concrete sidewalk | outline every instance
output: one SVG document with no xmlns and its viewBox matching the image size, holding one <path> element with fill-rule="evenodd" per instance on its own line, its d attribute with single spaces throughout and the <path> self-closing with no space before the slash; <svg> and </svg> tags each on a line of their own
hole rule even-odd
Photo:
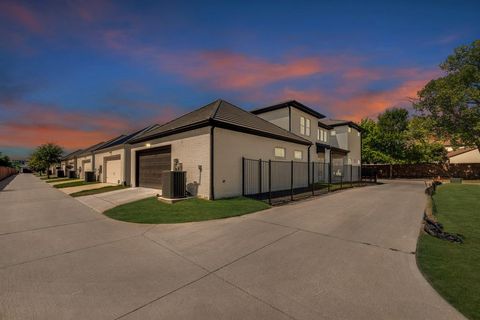
<svg viewBox="0 0 480 320">
<path fill-rule="evenodd" d="M 162 225 L 133 224 L 111 220 L 31 175 L 22 174 L 15 177 L 0 193 L 0 319 L 287 319 L 465 319 L 434 291 L 420 273 L 416 265 L 414 252 L 425 202 L 422 183 L 398 182 L 366 188 L 357 188 L 295 203 L 240 217 L 193 223 Z"/>
<path fill-rule="evenodd" d="M 100 183 L 91 183 L 93 184 L 89 184 L 72 187 L 62 188 L 57 189 L 67 194 L 70 194 L 81 191 L 98 189 L 103 187 L 110 186 L 114 186 L 114 184 Z"/>
<path fill-rule="evenodd" d="M 117 206 L 123 204 L 147 198 L 155 196 L 159 193 L 161 193 L 161 190 L 146 188 L 138 187 L 136 188 L 130 188 L 108 192 L 92 195 L 77 197 L 76 199 L 84 204 L 89 207 L 100 213 Z"/>
</svg>

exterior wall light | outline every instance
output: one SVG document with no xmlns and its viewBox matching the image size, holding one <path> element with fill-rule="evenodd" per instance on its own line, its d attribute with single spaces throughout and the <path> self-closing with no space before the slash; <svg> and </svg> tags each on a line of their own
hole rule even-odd
<svg viewBox="0 0 480 320">
<path fill-rule="evenodd" d="M 148 148 L 150 148 L 151 144 L 149 143 L 148 142 L 145 146 Z"/>
</svg>

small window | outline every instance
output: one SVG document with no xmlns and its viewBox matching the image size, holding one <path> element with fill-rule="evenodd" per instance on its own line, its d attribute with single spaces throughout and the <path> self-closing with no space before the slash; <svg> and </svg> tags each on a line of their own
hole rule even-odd
<svg viewBox="0 0 480 320">
<path fill-rule="evenodd" d="M 357 132 L 358 137 L 362 136 L 361 135 L 361 133 L 359 132 Z"/>
<path fill-rule="evenodd" d="M 351 131 L 351 127 L 348 127 L 348 132 L 351 133 L 352 129 Z"/>
<path fill-rule="evenodd" d="M 336 135 L 336 131 L 334 130 L 333 130 L 330 132 L 331 136 L 335 136 Z"/>
<path fill-rule="evenodd" d="M 322 140 L 321 137 L 321 130 L 319 129 L 317 129 L 317 140 Z M 322 135 L 323 137 L 323 133 L 322 131 Z"/>
<path fill-rule="evenodd" d="M 301 160 L 303 159 L 303 152 L 301 151 L 295 150 L 294 153 L 294 159 Z"/>
<path fill-rule="evenodd" d="M 305 135 L 310 136 L 311 133 L 310 128 L 310 119 L 306 119 L 305 126 Z"/>
<path fill-rule="evenodd" d="M 280 147 L 276 147 L 274 150 L 275 157 L 281 158 L 285 158 L 285 148 Z"/>
<path fill-rule="evenodd" d="M 304 117 L 300 117 L 300 132 L 303 136 L 305 133 L 305 119 Z"/>
</svg>

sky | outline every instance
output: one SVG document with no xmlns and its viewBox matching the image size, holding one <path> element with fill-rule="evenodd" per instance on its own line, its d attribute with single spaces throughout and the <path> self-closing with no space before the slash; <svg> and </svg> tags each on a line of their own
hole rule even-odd
<svg viewBox="0 0 480 320">
<path fill-rule="evenodd" d="M 38 145 L 48 142 L 58 143 L 68 151 L 86 147 L 155 123 L 162 123 L 221 98 L 247 110 L 285 100 L 295 99 L 332 118 L 357 121 L 365 117 L 373 118 L 386 109 L 397 106 L 409 107 L 411 100 L 428 81 L 442 75 L 438 65 L 457 47 L 480 38 L 479 1 L 234 1 L 142 1 L 74 0 L 36 1 L 0 0 L 0 151 L 15 159 L 24 158 Z"/>
</svg>

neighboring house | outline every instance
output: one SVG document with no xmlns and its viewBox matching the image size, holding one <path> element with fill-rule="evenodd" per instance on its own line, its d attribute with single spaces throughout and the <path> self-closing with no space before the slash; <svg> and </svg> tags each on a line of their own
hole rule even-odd
<svg viewBox="0 0 480 320">
<path fill-rule="evenodd" d="M 64 170 L 66 176 L 68 176 L 68 171 L 72 170 L 76 170 L 77 164 L 76 158 L 78 154 L 82 152 L 82 148 L 68 154 L 62 158 L 61 159 L 60 166 L 62 170 Z"/>
<path fill-rule="evenodd" d="M 79 178 L 84 179 L 85 177 L 85 172 L 94 171 L 95 167 L 95 161 L 94 152 L 102 148 L 107 145 L 123 138 L 125 135 L 120 135 L 110 140 L 93 145 L 87 148 L 80 151 L 76 156 L 76 165 L 75 169 Z"/>
<path fill-rule="evenodd" d="M 207 105 L 193 111 L 131 140 L 131 182 L 133 186 L 140 186 L 162 189 L 162 171 L 177 169 L 186 171 L 187 179 L 187 190 L 192 194 L 203 198 L 212 199 L 242 195 L 242 157 L 254 159 L 275 160 L 299 160 L 307 161 L 307 156 L 312 143 L 306 139 L 223 100 L 217 100 Z"/>
<path fill-rule="evenodd" d="M 307 158 L 298 156 L 296 160 L 325 162 L 340 166 L 344 164 L 361 165 L 361 128 L 351 121 L 326 119 L 324 115 L 295 100 L 287 101 L 253 110 L 252 113 L 257 115 L 262 118 L 310 141 L 315 145 L 315 148 L 311 148 Z"/>
<path fill-rule="evenodd" d="M 450 163 L 480 163 L 480 153 L 478 149 L 476 148 L 466 148 L 464 147 L 448 153 L 447 156 L 449 160 Z"/>
<path fill-rule="evenodd" d="M 129 142 L 138 136 L 148 132 L 158 127 L 158 125 L 152 125 L 130 134 L 122 136 L 108 143 L 103 144 L 102 146 L 93 151 L 94 159 L 94 170 L 97 174 L 97 180 L 106 183 L 130 185 L 130 146 Z"/>
</svg>

